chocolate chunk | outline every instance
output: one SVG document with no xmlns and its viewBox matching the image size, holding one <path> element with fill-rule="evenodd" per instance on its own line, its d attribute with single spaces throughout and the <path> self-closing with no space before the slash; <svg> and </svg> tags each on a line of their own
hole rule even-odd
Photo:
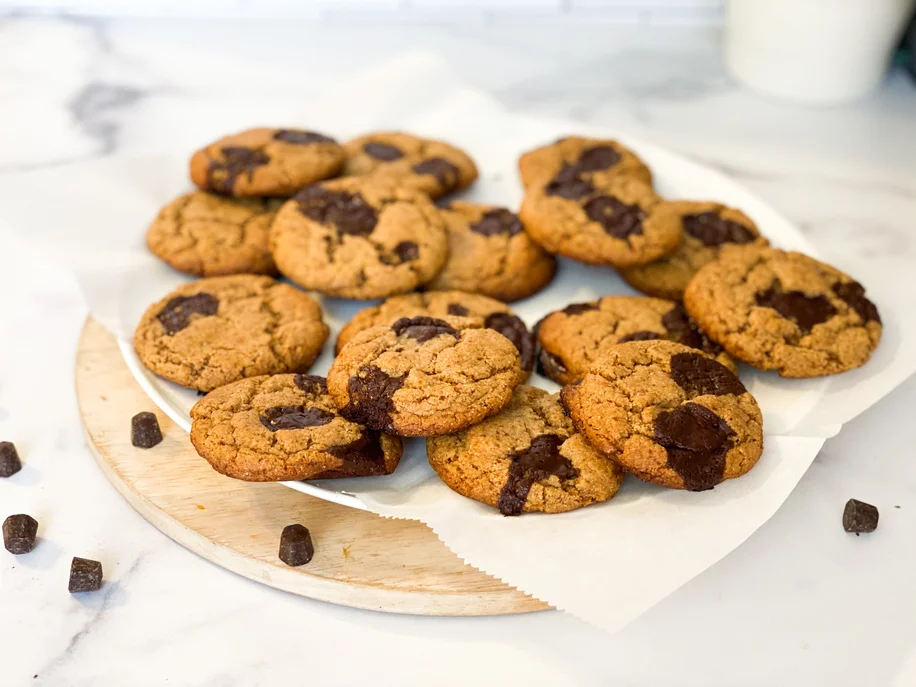
<svg viewBox="0 0 916 687">
<path fill-rule="evenodd" d="M 416 260 L 419 256 L 418 245 L 411 241 L 404 241 L 396 245 L 393 250 L 391 256 L 382 255 L 380 259 L 383 264 L 390 265 L 399 265 L 409 261 Z"/>
<path fill-rule="evenodd" d="M 780 283 L 777 279 L 768 291 L 756 294 L 755 298 L 757 305 L 774 309 L 783 317 L 792 321 L 797 325 L 803 334 L 808 334 L 815 325 L 825 322 L 836 313 L 836 309 L 824 295 L 809 296 L 799 291 L 783 291 Z"/>
<path fill-rule="evenodd" d="M 568 315 L 575 315 L 590 311 L 599 310 L 599 306 L 597 302 L 588 302 L 586 303 L 577 303 L 571 304 L 562 309 L 562 312 Z"/>
<path fill-rule="evenodd" d="M 403 157 L 403 152 L 395 146 L 378 142 L 366 142 L 363 147 L 363 151 L 372 157 L 382 161 L 392 161 Z"/>
<path fill-rule="evenodd" d="M 726 461 L 726 455 L 733 445 L 734 432 L 722 418 L 703 406 L 693 403 L 687 403 L 675 409 L 659 414 L 655 422 L 655 440 L 667 451 L 667 466 L 680 476 L 688 490 L 699 491 L 711 489 L 723 479 Z"/>
<path fill-rule="evenodd" d="M 501 491 L 498 500 L 498 506 L 501 513 L 508 516 L 519 515 L 522 511 L 532 485 L 553 475 L 562 480 L 574 479 L 579 473 L 570 460 L 560 454 L 559 449 L 567 438 L 552 434 L 545 434 L 533 438 L 527 448 L 507 456 L 513 461 L 509 468 L 508 479 Z"/>
<path fill-rule="evenodd" d="M 638 204 L 629 205 L 611 196 L 598 196 L 588 201 L 584 206 L 584 210 L 590 219 L 600 224 L 606 233 L 623 241 L 632 235 L 642 234 L 643 224 L 646 214 Z"/>
<path fill-rule="evenodd" d="M 690 397 L 709 394 L 716 395 L 724 395 L 728 394 L 739 395 L 746 392 L 745 387 L 735 375 L 724 366 L 718 362 L 700 354 L 688 353 L 678 353 L 671 357 L 671 377 Z"/>
<path fill-rule="evenodd" d="M 392 377 L 377 367 L 370 365 L 361 369 L 358 374 L 348 380 L 349 403 L 339 411 L 344 418 L 363 425 L 370 429 L 380 431 L 393 431 L 391 415 L 394 411 L 393 395 L 406 382 L 407 374 L 397 377 Z"/>
<path fill-rule="evenodd" d="M 452 303 L 448 305 L 447 311 L 450 315 L 459 316 L 466 316 L 469 314 L 469 310 L 465 307 L 456 303 Z"/>
<path fill-rule="evenodd" d="M 101 588 L 103 580 L 103 572 L 101 563 L 97 561 L 75 557 L 72 560 L 68 587 L 70 593 L 75 593 L 96 591 Z"/>
<path fill-rule="evenodd" d="M 551 379 L 556 380 L 567 373 L 568 369 L 563 362 L 562 359 L 542 348 L 538 357 L 538 373 Z"/>
<path fill-rule="evenodd" d="M 865 323 L 872 321 L 876 322 L 880 324 L 881 320 L 877 308 L 874 303 L 865 297 L 865 289 L 860 283 L 854 281 L 846 283 L 837 282 L 832 288 L 833 292 L 842 300 L 855 310 Z"/>
<path fill-rule="evenodd" d="M 294 381 L 295 385 L 306 394 L 318 395 L 327 394 L 327 388 L 326 379 L 320 376 L 303 374 L 296 374 Z"/>
<path fill-rule="evenodd" d="M 309 131 L 289 129 L 281 129 L 274 133 L 273 139 L 289 143 L 304 145 L 316 143 L 337 143 L 334 139 L 319 133 Z"/>
<path fill-rule="evenodd" d="M 359 236 L 369 236 L 377 225 L 378 217 L 375 208 L 368 204 L 360 194 L 343 191 L 330 191 L 318 185 L 303 188 L 294 198 L 298 204 L 300 212 L 307 217 L 319 223 L 334 227 L 339 234 Z"/>
<path fill-rule="evenodd" d="M 715 212 L 710 211 L 697 214 L 684 216 L 682 220 L 684 231 L 691 236 L 699 240 L 706 246 L 719 246 L 726 243 L 744 244 L 753 242 L 756 238 L 755 234 L 745 226 L 737 222 L 723 218 Z"/>
<path fill-rule="evenodd" d="M 453 164 L 442 158 L 430 158 L 419 163 L 413 166 L 412 170 L 417 174 L 434 176 L 441 187 L 446 190 L 452 190 L 458 186 L 460 175 L 459 169 Z"/>
<path fill-rule="evenodd" d="M 133 446 L 146 449 L 151 448 L 159 444 L 163 438 L 157 417 L 153 412 L 141 412 L 132 417 L 131 422 L 131 442 Z"/>
<path fill-rule="evenodd" d="M 597 191 L 589 182 L 579 177 L 579 171 L 577 167 L 572 165 L 565 165 L 545 187 L 544 193 L 549 196 L 558 196 L 567 199 L 575 200 L 589 195 Z"/>
<path fill-rule="evenodd" d="M 521 222 L 515 214 L 503 208 L 495 208 L 484 213 L 480 221 L 470 225 L 470 231 L 486 236 L 504 235 L 513 236 L 522 232 L 523 228 Z"/>
<path fill-rule="evenodd" d="M 576 164 L 579 170 L 583 172 L 588 172 L 604 170 L 608 169 L 618 163 L 621 159 L 619 153 L 610 146 L 597 146 L 585 150 L 581 153 Z"/>
<path fill-rule="evenodd" d="M 17 451 L 13 443 L 5 441 L 0 442 L 0 477 L 6 478 L 10 477 L 20 471 L 22 467 L 21 461 Z"/>
<path fill-rule="evenodd" d="M 415 340 L 420 343 L 424 343 L 440 335 L 447 335 L 458 338 L 458 331 L 446 322 L 439 319 L 423 316 L 409 318 L 400 318 L 392 324 L 393 331 L 399 336 L 403 334 Z"/>
<path fill-rule="evenodd" d="M 219 303 L 217 298 L 208 293 L 202 292 L 189 296 L 178 296 L 169 300 L 157 317 L 165 329 L 166 333 L 171 336 L 184 329 L 190 325 L 192 315 L 212 316 L 217 314 Z"/>
<path fill-rule="evenodd" d="M 663 337 L 658 333 L 644 330 L 640 330 L 624 336 L 619 339 L 617 343 L 624 343 L 634 341 L 638 341 L 655 340 Z"/>
<path fill-rule="evenodd" d="M 273 432 L 280 430 L 292 430 L 325 425 L 331 422 L 337 415 L 320 408 L 301 405 L 297 406 L 280 406 L 266 409 L 259 419 L 266 428 Z"/>
<path fill-rule="evenodd" d="M 536 341 L 534 335 L 530 333 L 523 321 L 516 316 L 506 313 L 492 313 L 485 318 L 484 326 L 498 332 L 510 340 L 519 352 L 521 366 L 523 370 L 530 371 L 534 365 L 536 349 Z"/>
<path fill-rule="evenodd" d="M 286 526 L 281 534 L 278 557 L 288 566 L 297 567 L 308 563 L 313 558 L 314 548 L 309 530 L 299 523 Z"/>
<path fill-rule="evenodd" d="M 383 451 L 380 441 L 380 432 L 367 430 L 356 440 L 347 445 L 329 447 L 326 452 L 340 459 L 342 463 L 338 468 L 326 471 L 314 476 L 310 480 L 371 476 L 388 474 L 385 464 Z"/>
<path fill-rule="evenodd" d="M 859 501 L 855 499 L 850 499 L 845 506 L 842 519 L 844 530 L 850 533 L 868 533 L 873 532 L 877 528 L 879 517 L 878 509 L 873 505 Z"/>
<path fill-rule="evenodd" d="M 38 522 L 27 514 L 16 514 L 7 517 L 2 526 L 2 533 L 5 548 L 11 553 L 16 555 L 28 553 L 36 546 Z"/>
<path fill-rule="evenodd" d="M 689 316 L 681 304 L 677 303 L 662 317 L 662 324 L 668 331 L 667 339 L 712 354 L 722 353 L 722 348 L 706 336 Z"/>
<path fill-rule="evenodd" d="M 218 193 L 231 194 L 238 177 L 244 173 L 248 174 L 249 181 L 251 181 L 255 169 L 270 162 L 270 158 L 264 151 L 241 147 L 230 146 L 220 149 L 225 161 L 212 160 L 208 166 L 208 186 Z M 225 177 L 217 178 L 217 173 L 224 173 Z"/>
</svg>

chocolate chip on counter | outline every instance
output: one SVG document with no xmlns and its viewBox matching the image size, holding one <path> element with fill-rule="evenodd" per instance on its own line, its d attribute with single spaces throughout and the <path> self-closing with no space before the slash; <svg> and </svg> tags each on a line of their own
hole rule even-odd
<svg viewBox="0 0 916 687">
<path fill-rule="evenodd" d="M 0 477 L 9 477 L 15 474 L 21 470 L 22 466 L 18 453 L 13 443 L 5 441 L 0 442 Z"/>
<path fill-rule="evenodd" d="M 161 442 L 163 438 L 156 415 L 151 412 L 141 412 L 132 417 L 131 424 L 132 429 L 131 434 L 131 441 L 133 446 L 141 448 L 152 448 Z"/>
<path fill-rule="evenodd" d="M 28 514 L 16 514 L 7 517 L 2 526 L 2 531 L 4 546 L 10 553 L 18 555 L 30 552 L 36 546 L 38 522 Z"/>
<path fill-rule="evenodd" d="M 873 532 L 877 528 L 879 517 L 878 509 L 874 506 L 851 498 L 845 505 L 843 516 L 843 526 L 845 531 L 856 534 Z"/>
<path fill-rule="evenodd" d="M 103 581 L 103 574 L 101 562 L 83 558 L 75 557 L 72 560 L 68 588 L 70 593 L 75 593 L 96 591 L 101 588 Z"/>
<path fill-rule="evenodd" d="M 278 557 L 286 564 L 293 567 L 304 565 L 312 559 L 314 552 L 314 548 L 309 530 L 300 524 L 290 524 L 283 529 L 281 536 Z"/>
</svg>

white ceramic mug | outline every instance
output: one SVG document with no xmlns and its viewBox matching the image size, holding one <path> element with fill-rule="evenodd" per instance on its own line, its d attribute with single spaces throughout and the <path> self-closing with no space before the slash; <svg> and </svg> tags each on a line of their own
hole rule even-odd
<svg viewBox="0 0 916 687">
<path fill-rule="evenodd" d="M 725 56 L 728 69 L 736 79 L 754 90 L 796 101 L 817 104 L 833 104 L 859 99 L 879 85 L 887 71 L 891 56 L 913 11 L 914 0 L 728 0 L 725 42 Z"/>
</svg>

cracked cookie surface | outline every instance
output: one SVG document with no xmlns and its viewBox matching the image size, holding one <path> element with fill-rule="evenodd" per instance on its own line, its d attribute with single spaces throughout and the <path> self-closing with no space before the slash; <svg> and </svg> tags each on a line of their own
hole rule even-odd
<svg viewBox="0 0 916 687">
<path fill-rule="evenodd" d="M 447 486 L 464 496 L 498 508 L 505 515 L 517 515 L 523 512 L 564 512 L 607 500 L 617 492 L 623 478 L 623 470 L 588 444 L 564 412 L 557 395 L 524 384 L 515 389 L 511 402 L 498 414 L 461 432 L 427 439 L 427 453 L 430 464 Z"/>
<path fill-rule="evenodd" d="M 660 339 L 670 340 L 704 351 L 736 373 L 735 363 L 720 346 L 709 339 L 697 326 L 679 303 L 670 300 L 642 297 L 608 296 L 593 302 L 572 304 L 563 309 L 548 314 L 536 325 L 537 337 L 541 347 L 538 366 L 540 372 L 560 384 L 568 384 L 583 378 L 590 366 L 613 346 L 630 341 Z"/>
<path fill-rule="evenodd" d="M 455 201 L 441 211 L 448 234 L 449 244 L 449 257 L 444 267 L 428 286 L 440 290 L 455 289 L 482 294 L 503 301 L 511 301 L 527 298 L 547 286 L 555 275 L 557 267 L 555 257 L 548 253 L 529 237 L 517 216 L 505 208 Z"/>
<path fill-rule="evenodd" d="M 826 264 L 800 253 L 750 245 L 725 247 L 719 259 L 700 269 L 685 291 L 684 302 L 688 311 L 710 336 L 735 357 L 761 369 L 776 370 L 784 377 L 810 377 L 834 374 L 860 367 L 866 363 L 881 339 L 882 327 L 877 307 L 865 296 L 865 288 L 849 276 Z"/>
<path fill-rule="evenodd" d="M 595 447 L 643 480 L 670 488 L 698 491 L 710 489 L 724 480 L 742 476 L 757 463 L 763 448 L 762 416 L 757 403 L 734 374 L 713 359 L 694 349 L 673 342 L 657 340 L 630 342 L 614 347 L 595 363 L 581 382 L 564 387 L 561 397 L 576 426 Z"/>
<path fill-rule="evenodd" d="M 185 387 L 208 391 L 245 377 L 290 372 L 305 372 L 319 354 L 329 332 L 322 319 L 321 309 L 314 299 L 295 288 L 265 276 L 237 275 L 201 279 L 181 286 L 147 309 L 134 332 L 134 347 L 139 358 L 152 372 Z"/>
<path fill-rule="evenodd" d="M 683 234 L 681 244 L 672 254 L 648 264 L 621 270 L 621 276 L 633 287 L 651 296 L 676 300 L 681 300 L 684 290 L 691 279 L 701 267 L 716 259 L 724 245 L 745 244 L 768 245 L 767 240 L 761 236 L 755 223 L 739 210 L 711 202 L 679 201 L 662 201 L 653 210 L 651 214 L 660 221 L 679 224 Z"/>
<path fill-rule="evenodd" d="M 244 379 L 216 389 L 198 402 L 192 409 L 191 441 L 198 453 L 220 473 L 246 481 L 276 481 L 368 476 L 390 474 L 397 466 L 403 452 L 400 438 L 380 434 L 341 417 L 330 397 L 323 377 L 300 374 L 282 374 Z"/>
<path fill-rule="evenodd" d="M 294 129 L 255 128 L 222 138 L 195 152 L 190 161 L 190 178 L 202 190 L 229 196 L 290 196 L 305 185 L 333 176 L 338 173 L 344 164 L 345 156 L 343 148 L 331 138 L 316 132 Z"/>
<path fill-rule="evenodd" d="M 368 182 L 355 176 L 306 187 L 280 209 L 271 228 L 270 245 L 275 262 L 282 273 L 305 288 L 336 296 L 360 299 L 380 298 L 413 290 L 432 279 L 446 261 L 448 250 L 447 238 L 440 212 L 424 194 L 408 189 Z"/>
<path fill-rule="evenodd" d="M 459 431 L 498 412 L 508 403 L 521 375 L 518 352 L 508 339 L 471 318 L 453 317 L 434 318 L 422 316 L 399 319 L 393 323 L 364 330 L 350 340 L 334 361 L 328 376 L 328 387 L 343 416 L 370 428 L 404 436 L 434 436 Z"/>
<path fill-rule="evenodd" d="M 347 158 L 344 174 L 355 176 L 370 175 L 384 183 L 421 192 L 434 199 L 469 186 L 478 176 L 476 165 L 466 153 L 456 147 L 442 141 L 424 138 L 401 132 L 375 132 L 350 140 L 344 146 Z"/>
<path fill-rule="evenodd" d="M 256 198 L 234 199 L 198 191 L 183 195 L 163 207 L 147 231 L 146 240 L 151 252 L 179 271 L 196 276 L 217 276 L 235 274 L 273 274 L 277 271 L 268 247 L 269 228 L 282 200 Z"/>
<path fill-rule="evenodd" d="M 596 182 L 600 185 L 613 176 L 628 176 L 651 185 L 652 177 L 650 170 L 630 149 L 615 140 L 569 136 L 524 153 L 519 160 L 519 169 L 523 186 L 528 187 L 547 182 L 566 168 L 575 168 L 577 175 L 584 180 Z"/>
</svg>

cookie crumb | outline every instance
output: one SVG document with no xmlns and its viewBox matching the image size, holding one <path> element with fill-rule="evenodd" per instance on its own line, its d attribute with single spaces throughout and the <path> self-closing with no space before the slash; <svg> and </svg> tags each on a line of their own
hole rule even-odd
<svg viewBox="0 0 916 687">
<path fill-rule="evenodd" d="M 352 544 L 350 545 L 344 546 L 342 550 L 345 559 L 349 559 L 350 555 L 350 550 L 352 546 Z"/>
<path fill-rule="evenodd" d="M 76 593 L 96 591 L 101 588 L 103 581 L 103 572 L 101 563 L 93 560 L 77 557 L 72 558 L 68 588 L 70 593 Z"/>
<path fill-rule="evenodd" d="M 196 508 L 200 510 L 205 510 L 205 508 L 204 506 L 200 504 L 196 504 Z"/>
<path fill-rule="evenodd" d="M 0 477 L 6 478 L 10 477 L 20 471 L 22 466 L 18 453 L 13 443 L 5 441 L 0 442 Z"/>
<path fill-rule="evenodd" d="M 292 567 L 297 567 L 307 563 L 313 558 L 314 548 L 309 530 L 299 523 L 286 526 L 282 531 L 278 557 L 286 564 Z"/>
<path fill-rule="evenodd" d="M 133 446 L 141 448 L 152 448 L 161 442 L 163 438 L 157 417 L 153 412 L 141 412 L 132 417 L 131 423 L 132 427 L 131 442 Z"/>
<path fill-rule="evenodd" d="M 38 522 L 28 514 L 16 514 L 7 517 L 2 526 L 2 531 L 4 546 L 10 553 L 16 555 L 28 553 L 36 546 Z"/>
<path fill-rule="evenodd" d="M 878 509 L 874 506 L 854 499 L 850 499 L 845 506 L 842 520 L 844 529 L 847 532 L 856 534 L 873 532 L 877 528 L 879 517 Z"/>
</svg>

